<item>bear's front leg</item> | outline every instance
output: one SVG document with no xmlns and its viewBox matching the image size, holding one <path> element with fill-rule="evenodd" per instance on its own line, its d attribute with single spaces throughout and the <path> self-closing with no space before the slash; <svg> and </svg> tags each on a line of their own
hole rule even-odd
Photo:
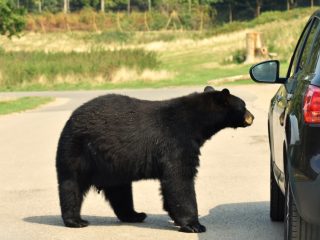
<svg viewBox="0 0 320 240">
<path fill-rule="evenodd" d="M 207 231 L 205 227 L 199 223 L 197 205 L 194 187 L 194 180 L 183 177 L 176 174 L 172 174 L 173 176 L 167 176 L 161 180 L 161 186 L 163 197 L 164 205 L 164 209 L 168 212 L 170 217 L 174 220 L 176 225 L 181 226 L 180 231 L 184 232 L 195 233 L 199 233 Z"/>
</svg>

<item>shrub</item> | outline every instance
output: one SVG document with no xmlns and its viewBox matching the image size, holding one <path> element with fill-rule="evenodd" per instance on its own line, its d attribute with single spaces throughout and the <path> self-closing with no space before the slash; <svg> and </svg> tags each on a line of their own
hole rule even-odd
<svg viewBox="0 0 320 240">
<path fill-rule="evenodd" d="M 80 81 L 84 79 L 93 78 L 101 75 L 106 82 L 115 70 L 124 67 L 135 69 L 139 72 L 145 69 L 156 69 L 160 64 L 154 52 L 149 52 L 139 49 L 133 50 L 102 51 L 95 51 L 82 53 L 74 52 L 67 53 L 63 52 L 50 53 L 40 52 L 8 52 L 0 51 L 0 71 L 2 75 L 2 80 L 0 84 L 1 88 L 8 88 L 17 87 L 22 85 L 39 84 L 57 84 L 57 79 L 69 76 L 73 76 L 76 81 Z"/>
</svg>

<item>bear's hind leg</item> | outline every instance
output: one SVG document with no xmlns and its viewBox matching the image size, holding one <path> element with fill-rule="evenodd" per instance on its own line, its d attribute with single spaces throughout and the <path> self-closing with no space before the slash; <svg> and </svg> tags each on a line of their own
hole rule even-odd
<svg viewBox="0 0 320 240">
<path fill-rule="evenodd" d="M 84 227 L 88 226 L 88 221 L 81 219 L 80 214 L 81 207 L 84 195 L 87 191 L 89 189 L 89 185 L 85 186 L 87 187 L 80 188 L 79 183 L 73 178 L 63 180 L 59 181 L 59 193 L 62 216 L 65 226 L 77 228 Z"/>
<path fill-rule="evenodd" d="M 138 213 L 134 210 L 132 192 L 132 188 L 131 184 L 132 183 L 118 186 L 106 187 L 103 189 L 106 199 L 108 199 L 117 217 L 123 222 L 132 222 L 130 223 L 139 222 L 143 222 L 147 215 L 144 213 Z"/>
</svg>

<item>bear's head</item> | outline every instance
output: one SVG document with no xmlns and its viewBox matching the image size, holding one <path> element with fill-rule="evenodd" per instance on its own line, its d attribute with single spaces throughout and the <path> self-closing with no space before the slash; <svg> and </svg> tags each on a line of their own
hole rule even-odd
<svg viewBox="0 0 320 240">
<path fill-rule="evenodd" d="M 253 114 L 252 114 L 246 109 L 246 105 L 244 101 L 238 97 L 231 94 L 228 89 L 224 89 L 221 91 L 216 91 L 212 86 L 206 86 L 203 92 L 207 92 L 210 97 L 211 101 L 213 97 L 212 105 L 211 103 L 210 106 L 214 111 L 215 113 L 220 112 L 223 117 L 223 121 L 226 127 L 230 127 L 234 128 L 241 127 L 246 127 L 252 125 L 254 118 Z"/>
</svg>

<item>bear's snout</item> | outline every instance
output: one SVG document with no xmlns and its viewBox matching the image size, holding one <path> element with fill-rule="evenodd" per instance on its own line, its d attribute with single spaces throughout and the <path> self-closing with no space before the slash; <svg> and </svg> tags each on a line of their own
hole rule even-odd
<svg viewBox="0 0 320 240">
<path fill-rule="evenodd" d="M 244 116 L 245 123 L 244 121 L 245 127 L 248 126 L 252 125 L 254 118 L 253 114 L 251 114 L 247 109 L 246 112 Z"/>
</svg>

